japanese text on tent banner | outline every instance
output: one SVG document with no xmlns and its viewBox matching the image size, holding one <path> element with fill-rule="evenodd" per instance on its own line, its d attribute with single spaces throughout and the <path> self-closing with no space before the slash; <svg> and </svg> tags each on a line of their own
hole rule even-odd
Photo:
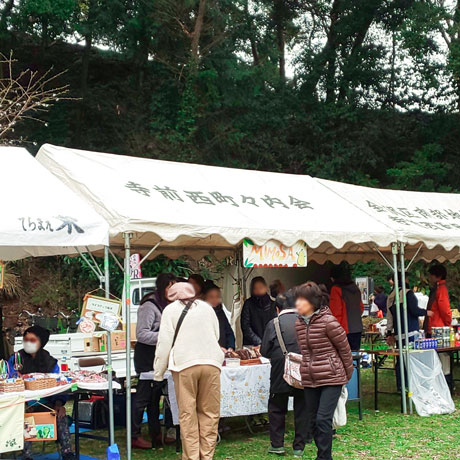
<svg viewBox="0 0 460 460">
<path fill-rule="evenodd" d="M 296 208 L 301 209 L 314 209 L 310 202 L 302 200 L 292 196 L 282 198 L 266 195 L 257 197 L 240 194 L 233 196 L 216 191 L 205 192 L 196 190 L 185 190 L 179 191 L 167 186 L 161 187 L 157 185 L 150 187 L 145 186 L 133 181 L 129 181 L 124 186 L 131 191 L 146 197 L 151 197 L 158 193 L 166 200 L 184 202 L 190 202 L 196 205 L 208 205 L 213 206 L 223 204 L 228 204 L 235 207 L 246 206 L 252 206 L 256 207 L 267 206 L 271 208 L 284 209 Z"/>
<path fill-rule="evenodd" d="M 298 241 L 294 246 L 287 247 L 276 241 L 271 240 L 261 246 L 256 245 L 249 239 L 243 240 L 243 252 L 244 266 L 249 268 L 254 267 L 307 267 L 307 248 L 306 243 Z"/>
<path fill-rule="evenodd" d="M 460 229 L 460 210 L 456 211 L 451 209 L 434 209 L 417 207 L 411 208 L 386 206 L 366 200 L 369 207 L 378 213 L 383 213 L 389 219 L 402 225 L 407 226 L 416 225 L 423 228 L 435 230 L 441 230 Z"/>
</svg>

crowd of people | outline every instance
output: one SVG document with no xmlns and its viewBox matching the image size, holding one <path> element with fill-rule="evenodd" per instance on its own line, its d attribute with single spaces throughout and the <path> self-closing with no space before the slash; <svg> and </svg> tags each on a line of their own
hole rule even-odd
<svg viewBox="0 0 460 460">
<path fill-rule="evenodd" d="M 269 286 L 261 276 L 253 278 L 250 285 L 250 297 L 245 301 L 240 318 L 243 345 L 259 350 L 261 355 L 271 360 L 270 393 L 268 404 L 268 413 L 270 428 L 270 454 L 285 454 L 284 441 L 285 420 L 290 396 L 294 396 L 295 437 L 292 450 L 295 456 L 302 456 L 306 443 L 316 442 L 319 460 L 332 458 L 332 419 L 342 388 L 350 380 L 353 370 L 351 344 L 359 348 L 357 334 L 361 335 L 362 325 L 360 321 L 362 309 L 360 292 L 346 272 L 334 276 L 335 303 L 331 302 L 325 286 L 310 282 L 286 291 L 279 280 Z M 146 372 L 149 362 L 154 372 L 154 381 L 138 385 L 133 414 L 133 448 L 149 448 L 153 445 L 140 436 L 140 424 L 145 408 L 156 420 L 151 426 L 153 441 L 159 436 L 158 415 L 160 398 L 166 369 L 172 372 L 178 406 L 184 459 L 208 460 L 213 457 L 218 432 L 220 415 L 220 372 L 226 351 L 235 350 L 235 335 L 222 302 L 221 290 L 214 282 L 204 280 L 200 275 L 193 275 L 187 280 L 177 280 L 170 274 L 162 274 L 157 279 L 157 290 L 142 299 L 138 314 L 136 351 L 134 359 L 137 373 Z M 286 351 L 302 354 L 301 376 L 303 389 L 295 389 L 283 379 L 285 353 L 282 348 L 275 327 L 275 319 L 279 321 L 280 334 Z"/>
<path fill-rule="evenodd" d="M 295 431 L 292 455 L 302 457 L 306 443 L 316 442 L 318 460 L 332 460 L 333 416 L 343 388 L 351 378 L 353 371 L 352 351 L 360 350 L 363 327 L 362 314 L 364 309 L 360 292 L 347 268 L 340 266 L 331 271 L 331 288 L 310 281 L 287 290 L 279 280 L 270 285 L 260 276 L 253 278 L 250 285 L 250 297 L 245 301 L 240 318 L 243 345 L 259 350 L 261 355 L 271 360 L 270 389 L 268 412 L 270 431 L 269 453 L 280 455 L 285 454 L 284 437 L 289 398 L 293 396 Z M 169 272 L 157 276 L 155 291 L 141 299 L 138 315 L 134 358 L 135 370 L 139 377 L 132 413 L 132 444 L 134 448 L 147 449 L 163 443 L 174 442 L 173 436 L 162 439 L 159 419 L 161 398 L 167 369 L 172 373 L 178 406 L 184 460 L 212 460 L 216 445 L 220 420 L 220 374 L 226 352 L 236 350 L 235 334 L 229 322 L 228 310 L 224 307 L 220 288 L 213 281 L 205 281 L 199 274 L 191 275 L 188 280 L 178 278 Z M 446 269 L 441 265 L 435 265 L 428 269 L 433 286 L 426 309 L 420 308 L 416 294 L 408 286 L 400 289 L 400 296 L 407 296 L 408 336 L 403 335 L 403 341 L 412 340 L 420 327 L 419 318 L 425 317 L 424 327 L 428 337 L 432 327 L 450 325 L 452 317 L 446 283 Z M 57 361 L 44 349 L 50 333 L 37 325 L 24 332 L 24 348 L 20 351 L 22 372 L 58 372 Z M 374 301 L 388 321 L 388 343 L 392 346 L 399 335 L 395 289 L 386 294 L 380 286 L 375 292 Z M 65 398 L 57 397 L 47 403 L 54 406 L 58 416 L 57 430 L 64 460 L 74 459 L 64 408 Z M 300 375 L 302 389 L 293 387 L 284 379 L 285 357 L 288 352 L 301 355 Z M 141 424 L 147 409 L 151 442 L 141 436 Z M 23 459 L 32 459 L 29 443 L 25 445 Z M 166 410 L 166 426 L 172 428 L 172 415 Z M 154 379 L 143 379 L 141 374 L 153 372 Z M 16 363 L 10 361 L 10 369 L 17 369 Z"/>
</svg>

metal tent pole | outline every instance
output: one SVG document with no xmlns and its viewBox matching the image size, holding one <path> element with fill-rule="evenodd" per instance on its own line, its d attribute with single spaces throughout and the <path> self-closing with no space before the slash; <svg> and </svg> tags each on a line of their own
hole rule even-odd
<svg viewBox="0 0 460 460">
<path fill-rule="evenodd" d="M 392 246 L 393 263 L 394 277 L 395 301 L 396 311 L 396 318 L 398 330 L 398 339 L 399 361 L 401 376 L 401 393 L 403 414 L 407 414 L 406 396 L 405 389 L 405 380 L 403 352 L 401 328 L 400 307 L 399 282 L 398 284 L 398 262 L 397 257 L 398 251 L 398 247 L 397 243 L 393 243 Z"/>
<path fill-rule="evenodd" d="M 109 435 L 110 445 L 113 445 L 115 443 L 114 432 L 114 409 L 112 377 L 112 355 L 111 336 L 111 332 L 107 330 L 107 360 L 108 382 L 108 391 L 109 413 Z M 109 251 L 107 245 L 104 249 L 104 278 L 105 296 L 108 300 L 110 297 L 110 282 L 109 259 Z"/>
<path fill-rule="evenodd" d="M 124 264 L 124 291 L 126 323 L 126 386 L 125 384 L 126 392 L 126 436 L 127 460 L 131 460 L 131 440 L 132 436 L 131 429 L 131 310 L 130 287 L 130 242 L 132 234 L 128 233 L 124 233 L 124 240 L 125 255 Z"/>
<path fill-rule="evenodd" d="M 409 405 L 409 413 L 412 414 L 413 413 L 412 400 L 412 395 L 410 383 L 410 370 L 409 355 L 408 316 L 407 301 L 407 297 L 405 293 L 406 285 L 406 275 L 404 251 L 405 247 L 404 243 L 400 242 L 400 255 L 401 277 L 401 283 L 403 294 L 402 298 L 403 302 L 403 317 L 404 323 L 405 345 L 405 360 L 407 372 L 407 385 Z"/>
</svg>

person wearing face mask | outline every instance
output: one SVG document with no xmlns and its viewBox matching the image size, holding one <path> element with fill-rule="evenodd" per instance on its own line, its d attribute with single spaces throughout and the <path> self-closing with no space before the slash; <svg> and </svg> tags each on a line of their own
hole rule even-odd
<svg viewBox="0 0 460 460">
<path fill-rule="evenodd" d="M 315 443 L 317 447 L 317 460 L 332 460 L 332 445 L 333 433 L 332 429 L 333 415 L 338 403 L 343 386 L 351 379 L 353 372 L 353 359 L 346 332 L 331 312 L 328 306 L 329 297 L 325 288 L 320 288 L 315 282 L 307 282 L 296 289 L 296 308 L 299 315 L 295 325 L 298 343 L 302 357 L 302 361 L 300 371 L 306 407 L 307 419 L 311 421 Z"/>
<path fill-rule="evenodd" d="M 243 334 L 243 345 L 249 346 L 260 347 L 265 330 L 268 323 L 277 316 L 274 299 L 268 294 L 268 287 L 264 277 L 258 276 L 251 280 L 250 291 L 252 296 L 244 302 L 241 317 L 241 326 Z"/>
<path fill-rule="evenodd" d="M 24 375 L 32 373 L 60 373 L 60 369 L 57 361 L 44 347 L 48 342 L 50 334 L 48 330 L 37 325 L 27 328 L 23 335 L 23 348 L 19 352 L 12 355 L 9 360 L 10 377 L 15 377 L 19 375 Z M 62 460 L 73 460 L 75 457 L 72 447 L 67 417 L 64 405 L 67 398 L 61 395 L 57 395 L 45 401 L 47 406 L 54 406 L 57 416 L 57 437 L 61 446 Z M 32 442 L 26 441 L 24 445 L 22 460 L 33 460 Z M 45 410 L 40 407 L 40 411 Z"/>
</svg>

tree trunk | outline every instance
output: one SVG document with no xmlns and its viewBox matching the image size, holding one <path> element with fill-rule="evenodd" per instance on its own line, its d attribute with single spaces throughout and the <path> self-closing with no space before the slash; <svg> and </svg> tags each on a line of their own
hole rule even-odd
<svg viewBox="0 0 460 460">
<path fill-rule="evenodd" d="M 335 0 L 332 7 L 330 15 L 331 23 L 328 36 L 328 47 L 326 55 L 327 59 L 326 80 L 326 103 L 331 103 L 335 102 L 336 76 L 336 65 L 337 55 L 338 39 L 337 26 L 340 15 L 339 8 L 340 10 L 340 0 Z"/>
<path fill-rule="evenodd" d="M 253 30 L 251 22 L 251 19 L 248 6 L 249 2 L 247 1 L 246 1 L 244 6 L 244 10 L 247 26 L 249 33 L 249 39 L 251 47 L 251 51 L 253 58 L 253 64 L 254 66 L 258 66 L 260 64 L 260 60 L 256 41 L 254 38 L 253 34 Z"/>
<path fill-rule="evenodd" d="M 355 13 L 357 20 L 356 34 L 355 32 L 351 50 L 348 54 L 348 57 L 344 52 L 344 71 L 340 85 L 339 98 L 342 101 L 349 93 L 349 84 L 352 78 L 348 70 L 359 68 L 361 63 L 359 59 L 359 50 L 361 49 L 368 32 L 376 16 L 378 10 L 382 4 L 382 0 L 367 0 L 359 10 Z"/>
<path fill-rule="evenodd" d="M 284 22 L 286 4 L 284 4 L 284 0 L 274 0 L 274 8 L 273 13 L 276 31 L 276 36 L 278 52 L 279 68 L 279 72 L 281 84 L 284 84 L 286 79 L 286 75 L 285 46 L 285 20 Z"/>
<path fill-rule="evenodd" d="M 324 73 L 324 69 L 327 63 L 327 80 L 331 79 L 333 68 L 335 74 L 335 61 L 333 67 L 329 62 L 333 57 L 335 60 L 337 44 L 336 42 L 337 36 L 337 29 L 339 21 L 341 2 L 341 0 L 334 0 L 332 6 L 330 16 L 331 20 L 329 28 L 327 41 L 322 50 L 316 55 L 312 64 L 312 71 L 305 85 L 310 93 L 315 94 L 319 82 Z M 331 95 L 331 89 L 328 87 L 329 94 Z M 326 84 L 330 84 L 334 85 L 330 82 Z"/>
<path fill-rule="evenodd" d="M 195 26 L 192 34 L 191 49 L 192 62 L 196 66 L 198 66 L 200 49 L 199 48 L 201 35 L 203 27 L 204 21 L 204 16 L 206 8 L 206 0 L 200 0 L 199 5 L 197 17 L 195 22 Z"/>
</svg>

